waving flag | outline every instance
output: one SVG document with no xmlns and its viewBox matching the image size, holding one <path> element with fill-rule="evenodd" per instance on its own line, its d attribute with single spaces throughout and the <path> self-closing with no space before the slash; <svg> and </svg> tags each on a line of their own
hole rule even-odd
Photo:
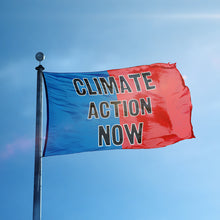
<svg viewBox="0 0 220 220">
<path fill-rule="evenodd" d="M 192 107 L 189 89 L 186 85 L 175 64 L 159 64 L 146 65 L 127 68 L 96 72 L 72 73 L 55 73 L 43 72 L 47 97 L 47 133 L 43 156 L 58 155 L 101 150 L 154 148 L 163 147 L 185 139 L 189 139 L 194 137 L 191 122 L 191 113 Z"/>
</svg>

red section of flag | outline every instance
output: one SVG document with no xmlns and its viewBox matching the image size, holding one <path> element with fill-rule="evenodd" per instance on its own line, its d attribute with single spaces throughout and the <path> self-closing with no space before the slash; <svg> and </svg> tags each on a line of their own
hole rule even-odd
<svg viewBox="0 0 220 220">
<path fill-rule="evenodd" d="M 149 65 L 139 66 L 130 68 L 110 70 L 108 72 L 110 76 L 114 76 L 119 87 L 120 91 L 117 95 L 118 100 L 120 101 L 119 110 L 120 123 L 124 129 L 123 130 L 124 140 L 122 148 L 127 149 L 154 148 L 167 146 L 181 140 L 186 139 L 194 138 L 191 122 L 191 115 L 192 107 L 190 95 L 190 92 L 177 68 L 175 64 L 153 64 Z M 133 138 L 127 134 L 133 129 L 135 130 L 135 126 L 138 133 L 142 131 L 142 135 L 133 135 Z"/>
</svg>

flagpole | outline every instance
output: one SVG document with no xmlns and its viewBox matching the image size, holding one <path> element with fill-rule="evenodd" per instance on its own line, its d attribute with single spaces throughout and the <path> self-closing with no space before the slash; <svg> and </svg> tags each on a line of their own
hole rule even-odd
<svg viewBox="0 0 220 220">
<path fill-rule="evenodd" d="M 37 73 L 37 95 L 36 100 L 37 98 L 36 109 L 36 123 L 35 144 L 35 159 L 34 180 L 34 186 L 33 207 L 33 220 L 41 220 L 41 199 L 42 191 L 41 193 L 42 177 L 42 126 L 43 106 L 43 101 L 42 88 L 43 76 L 42 76 L 44 68 L 41 64 L 41 61 L 44 60 L 44 55 L 42 52 L 38 52 L 35 57 L 39 62 L 39 66 L 36 67 Z"/>
</svg>

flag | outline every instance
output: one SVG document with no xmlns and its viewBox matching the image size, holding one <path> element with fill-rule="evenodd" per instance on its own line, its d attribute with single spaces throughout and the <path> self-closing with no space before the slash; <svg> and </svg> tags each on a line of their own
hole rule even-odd
<svg viewBox="0 0 220 220">
<path fill-rule="evenodd" d="M 190 92 L 176 66 L 176 64 L 172 64 L 156 63 L 158 64 L 145 65 L 127 68 L 104 71 L 92 72 L 70 73 L 60 73 L 44 72 L 43 75 L 45 84 L 47 101 L 47 124 L 46 139 L 43 156 L 59 155 L 83 152 L 94 151 L 118 149 L 143 149 L 163 147 L 177 142 L 186 139 L 194 138 L 191 120 L 191 114 L 192 108 Z"/>
</svg>

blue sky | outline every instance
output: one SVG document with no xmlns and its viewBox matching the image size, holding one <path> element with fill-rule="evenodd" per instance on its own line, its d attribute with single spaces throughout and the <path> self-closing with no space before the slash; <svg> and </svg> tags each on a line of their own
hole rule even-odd
<svg viewBox="0 0 220 220">
<path fill-rule="evenodd" d="M 87 220 L 108 220 L 112 219 L 139 220 L 216 220 L 220 219 L 220 205 L 219 143 L 220 101 L 219 96 L 220 64 L 220 1 L 170 1 L 155 0 L 151 1 L 117 0 L 71 1 L 62 0 L 49 1 L 12 1 L 1 2 L 0 13 L 1 40 L 0 47 L 0 90 L 1 108 L 0 121 L 0 219 L 28 220 L 32 218 L 34 162 L 35 110 L 36 92 L 36 73 L 35 68 L 38 64 L 34 57 L 36 52 L 43 51 L 47 57 L 43 64 L 47 71 L 61 72 L 94 71 L 163 62 L 177 63 L 177 67 L 185 78 L 186 84 L 190 88 L 193 106 L 192 119 L 196 139 L 186 140 L 164 148 L 148 150 L 112 151 L 87 153 L 43 158 L 43 188 L 42 219 Z M 44 130 L 45 132 L 46 112 L 44 99 Z"/>
</svg>

